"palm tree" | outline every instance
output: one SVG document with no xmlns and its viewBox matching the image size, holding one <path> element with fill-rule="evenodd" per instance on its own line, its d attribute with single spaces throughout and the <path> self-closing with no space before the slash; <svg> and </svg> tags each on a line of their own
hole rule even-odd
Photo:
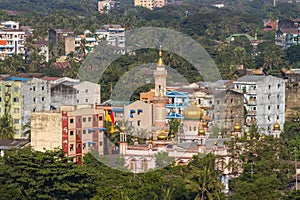
<svg viewBox="0 0 300 200">
<path fill-rule="evenodd" d="M 12 119 L 10 115 L 2 115 L 4 116 L 0 117 L 0 140 L 8 140 L 13 139 L 15 134 L 15 130 L 12 123 Z"/>
<path fill-rule="evenodd" d="M 187 189 L 198 194 L 195 199 L 203 200 L 206 199 L 212 200 L 219 199 L 221 198 L 221 193 L 220 193 L 223 188 L 224 187 L 219 178 L 220 174 L 220 171 L 216 170 L 215 167 L 215 157 L 212 153 L 207 155 L 202 158 L 199 155 L 195 157 L 193 161 L 188 165 L 190 169 L 186 179 L 187 187 Z"/>
</svg>

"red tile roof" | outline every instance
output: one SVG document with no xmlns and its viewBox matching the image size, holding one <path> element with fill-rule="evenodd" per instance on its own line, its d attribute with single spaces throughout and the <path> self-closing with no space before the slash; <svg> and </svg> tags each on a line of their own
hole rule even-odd
<svg viewBox="0 0 300 200">
<path fill-rule="evenodd" d="M 68 62 L 55 62 L 55 67 L 61 69 L 71 68 L 71 64 Z"/>
</svg>

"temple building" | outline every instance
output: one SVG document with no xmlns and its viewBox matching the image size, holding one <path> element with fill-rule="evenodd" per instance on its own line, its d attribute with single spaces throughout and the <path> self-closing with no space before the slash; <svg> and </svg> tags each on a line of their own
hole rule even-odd
<svg viewBox="0 0 300 200">
<path fill-rule="evenodd" d="M 184 119 L 179 123 L 184 126 L 184 131 L 173 134 L 169 133 L 170 128 L 167 122 L 167 118 L 171 116 L 167 114 L 167 110 L 166 108 L 169 101 L 167 96 L 166 85 L 167 72 L 163 63 L 162 56 L 162 51 L 160 50 L 159 55 L 159 59 L 155 72 L 154 70 L 155 85 L 154 94 L 151 106 L 153 107 L 152 111 L 152 136 L 147 136 L 144 138 L 140 138 L 138 134 L 133 135 L 127 131 L 125 126 L 120 126 L 120 154 L 124 156 L 125 162 L 129 169 L 135 173 L 145 172 L 151 169 L 159 167 L 156 162 L 156 156 L 164 152 L 168 158 L 172 158 L 176 164 L 186 164 L 191 161 L 193 156 L 199 153 L 207 153 L 212 152 L 219 155 L 227 155 L 227 150 L 224 145 L 224 141 L 229 140 L 229 138 L 209 138 L 209 127 L 207 121 L 211 119 L 205 115 L 204 111 L 193 102 L 183 112 Z M 144 111 L 137 109 L 133 107 L 129 107 L 124 110 L 130 117 L 140 120 L 133 123 L 141 124 L 143 119 L 151 116 L 149 115 L 142 117 Z M 141 101 L 134 103 L 138 106 L 144 106 L 147 104 Z M 147 112 L 151 112 L 150 107 Z"/>
</svg>

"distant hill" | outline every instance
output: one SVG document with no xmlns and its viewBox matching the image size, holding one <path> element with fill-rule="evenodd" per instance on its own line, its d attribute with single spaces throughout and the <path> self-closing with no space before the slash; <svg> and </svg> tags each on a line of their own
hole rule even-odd
<svg viewBox="0 0 300 200">
<path fill-rule="evenodd" d="M 74 11 L 79 14 L 89 14 L 93 12 L 97 11 L 97 4 L 98 0 L 12 0 L 1 0 L 0 7 L 0 9 L 7 10 L 19 11 L 24 12 L 33 12 L 31 11 L 42 13 L 54 12 L 60 10 L 70 10 Z"/>
</svg>

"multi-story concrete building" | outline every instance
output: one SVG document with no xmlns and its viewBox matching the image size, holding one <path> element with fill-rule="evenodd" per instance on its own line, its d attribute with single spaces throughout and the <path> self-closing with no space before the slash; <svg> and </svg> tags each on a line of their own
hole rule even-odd
<svg viewBox="0 0 300 200">
<path fill-rule="evenodd" d="M 124 28 L 120 25 L 105 25 L 101 27 L 101 29 L 95 31 L 95 36 L 97 40 L 97 43 L 102 42 L 100 41 L 106 40 L 108 44 L 115 48 L 116 49 L 116 53 L 125 54 L 125 28 Z"/>
<path fill-rule="evenodd" d="M 130 122 L 130 126 L 131 124 L 135 129 L 137 131 L 146 130 L 151 132 L 151 131 L 153 120 L 152 111 L 153 113 L 153 106 L 152 104 L 148 104 L 142 101 L 136 101 L 131 104 L 127 105 L 124 106 L 124 120 Z"/>
<path fill-rule="evenodd" d="M 25 82 L 23 82 L 22 87 L 21 93 L 22 97 L 22 125 L 24 125 L 30 122 L 31 114 L 31 112 L 38 112 L 48 110 L 52 109 L 51 108 L 51 86 L 49 82 L 41 79 L 36 78 L 32 78 Z"/>
<path fill-rule="evenodd" d="M 277 121 L 280 125 L 280 127 L 283 127 L 285 119 L 285 82 L 283 79 L 272 76 L 251 76 L 247 75 L 242 77 L 238 79 L 234 82 L 235 90 L 242 92 L 244 95 L 244 105 L 247 111 L 246 116 L 246 123 L 248 127 L 255 123 L 257 124 L 259 128 L 267 134 L 271 132 L 273 124 Z"/>
<path fill-rule="evenodd" d="M 59 41 L 63 41 L 66 37 L 72 37 L 74 36 L 74 32 L 72 30 L 64 29 L 52 29 L 48 31 L 48 41 L 52 41 L 54 45 L 58 44 Z"/>
<path fill-rule="evenodd" d="M 39 112 L 35 112 L 32 114 L 31 125 L 31 144 L 32 148 L 38 151 L 53 150 L 56 148 L 62 149 L 66 156 L 74 157 L 74 161 L 81 165 L 82 161 L 82 156 L 92 150 L 95 150 L 99 155 L 103 155 L 105 150 L 104 145 L 105 141 L 104 136 L 104 109 L 96 109 L 94 105 L 82 105 L 78 106 L 63 106 L 60 110 Z"/>
<path fill-rule="evenodd" d="M 244 124 L 244 97 L 243 93 L 237 91 L 226 89 L 228 90 L 221 90 L 213 91 L 214 105 L 213 113 L 214 115 L 213 117 L 214 125 L 220 128 L 224 128 L 228 131 L 233 127 L 236 122 L 241 125 Z"/>
<path fill-rule="evenodd" d="M 63 78 L 52 81 L 51 82 L 51 105 L 56 108 L 58 108 L 63 105 L 68 105 L 91 104 L 100 104 L 100 85 L 98 84 L 86 81 L 80 82 L 80 80 L 65 77 Z"/>
<path fill-rule="evenodd" d="M 25 41 L 25 32 L 23 31 L 12 29 L 0 29 L 0 59 L 3 60 L 8 56 L 12 56 L 14 54 L 19 54 L 24 55 L 25 53 L 24 45 Z"/>
<path fill-rule="evenodd" d="M 98 12 L 102 14 L 104 13 L 108 13 L 111 9 L 113 9 L 115 5 L 115 1 L 107 0 L 103 1 L 98 1 Z"/>
<path fill-rule="evenodd" d="M 38 111 L 46 110 L 50 110 L 50 88 L 49 84 L 45 81 L 39 79 L 33 78 L 34 79 L 27 78 L 13 77 L 8 78 L 8 79 L 0 81 L 0 114 L 2 115 L 7 114 L 11 116 L 15 130 L 15 138 L 22 138 L 27 137 L 22 134 L 23 128 L 30 120 L 31 112 Z"/>
<path fill-rule="evenodd" d="M 167 0 L 155 0 L 154 3 L 154 7 L 158 7 L 159 8 L 163 7 L 167 5 Z"/>
<path fill-rule="evenodd" d="M 134 0 L 134 6 L 138 6 L 143 7 L 148 9 L 153 10 L 154 6 L 154 4 L 155 0 Z"/>
<path fill-rule="evenodd" d="M 159 7 L 160 8 L 167 5 L 167 0 L 135 0 L 134 2 L 134 6 L 138 6 L 146 8 L 152 10 L 156 7 Z"/>
<path fill-rule="evenodd" d="M 11 21 L 1 21 L 0 24 L 0 29 L 16 30 L 19 30 L 20 29 L 19 22 Z"/>
</svg>

